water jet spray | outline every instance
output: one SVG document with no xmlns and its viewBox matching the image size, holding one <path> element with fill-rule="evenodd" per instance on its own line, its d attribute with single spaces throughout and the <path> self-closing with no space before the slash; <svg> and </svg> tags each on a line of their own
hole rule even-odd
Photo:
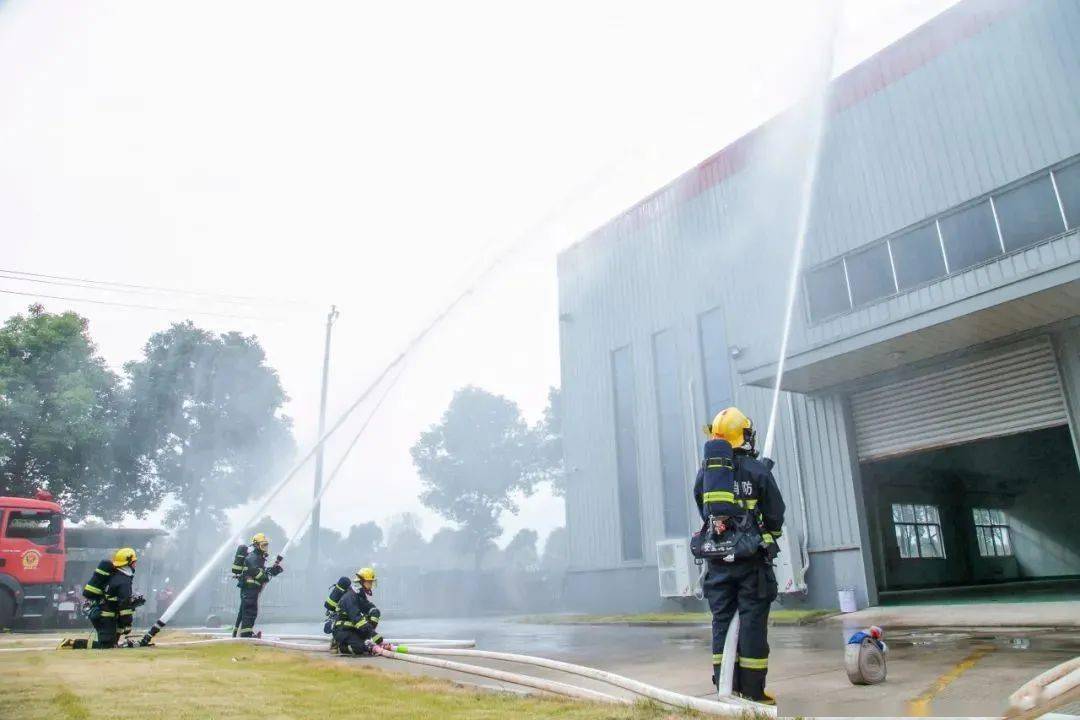
<svg viewBox="0 0 1080 720">
<path fill-rule="evenodd" d="M 770 458 L 775 442 L 776 419 L 795 303 L 813 197 L 813 191 L 820 160 L 820 153 L 828 110 L 828 89 L 833 70 L 837 29 L 842 0 L 835 0 L 831 5 L 826 23 L 824 43 L 826 52 L 814 94 L 807 104 L 810 110 L 812 126 L 802 182 L 793 251 L 793 259 L 787 287 L 786 302 L 776 375 L 761 455 L 765 458 Z M 730 696 L 733 690 L 740 621 L 738 611 L 731 620 L 725 638 L 723 659 L 718 678 L 718 693 L 720 697 Z M 780 539 L 782 550 L 790 553 L 790 544 L 785 533 Z"/>
<path fill-rule="evenodd" d="M 480 284 L 516 247 L 520 240 L 510 245 L 492 259 L 480 272 L 473 281 L 407 343 L 405 347 L 376 377 L 301 459 L 262 499 L 246 521 L 239 526 L 245 528 L 257 521 L 271 503 L 332 435 L 340 429 L 355 410 L 364 402 L 392 371 L 406 359 Z M 217 548 L 211 557 L 177 596 L 173 602 L 143 636 L 140 641 L 140 645 L 148 645 L 176 614 L 210 574 L 214 566 L 219 563 L 240 538 L 239 533 L 233 533 Z"/>
</svg>

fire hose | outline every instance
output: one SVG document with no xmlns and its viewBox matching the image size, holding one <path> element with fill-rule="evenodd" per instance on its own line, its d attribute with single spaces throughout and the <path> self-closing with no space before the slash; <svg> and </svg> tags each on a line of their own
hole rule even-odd
<svg viewBox="0 0 1080 720">
<path fill-rule="evenodd" d="M 718 702 L 674 692 L 653 686 L 613 673 L 584 666 L 534 656 L 478 650 L 418 647 L 412 647 L 403 652 L 392 653 L 396 659 L 416 659 L 415 654 L 432 655 L 475 657 L 536 666 L 556 670 L 607 683 L 641 696 L 675 707 L 689 709 L 712 715 L 738 717 L 749 711 L 770 717 L 776 717 L 776 708 L 769 706 L 733 699 L 731 704 Z M 384 656 L 391 656 L 383 651 Z"/>
<path fill-rule="evenodd" d="M 1031 680 L 1011 695 L 1009 699 L 1010 706 L 1006 717 L 1020 719 L 1037 717 L 1053 709 L 1080 700 L 1080 657 L 1076 657 L 1050 669 Z"/>
<path fill-rule="evenodd" d="M 554 681 L 484 667 L 396 652 L 376 647 L 372 650 L 377 655 L 398 660 L 470 674 L 537 689 L 583 700 L 616 704 L 629 704 L 628 700 L 592 690 Z"/>
</svg>

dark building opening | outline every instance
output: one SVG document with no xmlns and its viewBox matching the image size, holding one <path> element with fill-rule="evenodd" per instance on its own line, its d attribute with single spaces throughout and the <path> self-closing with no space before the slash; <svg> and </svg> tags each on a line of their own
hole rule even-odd
<svg viewBox="0 0 1080 720">
<path fill-rule="evenodd" d="M 1080 470 L 1068 426 L 1060 426 L 868 462 L 860 465 L 879 592 L 971 586 L 1035 580 L 1080 578 L 1080 523 L 1076 519 L 1076 509 L 1080 507 Z"/>
</svg>

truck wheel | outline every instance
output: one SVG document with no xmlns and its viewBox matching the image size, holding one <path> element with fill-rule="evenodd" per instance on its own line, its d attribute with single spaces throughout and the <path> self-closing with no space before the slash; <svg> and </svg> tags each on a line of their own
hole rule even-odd
<svg viewBox="0 0 1080 720">
<path fill-rule="evenodd" d="M 14 598 L 10 592 L 5 589 L 0 589 L 0 630 L 7 629 L 11 627 L 15 618 L 16 607 Z"/>
</svg>

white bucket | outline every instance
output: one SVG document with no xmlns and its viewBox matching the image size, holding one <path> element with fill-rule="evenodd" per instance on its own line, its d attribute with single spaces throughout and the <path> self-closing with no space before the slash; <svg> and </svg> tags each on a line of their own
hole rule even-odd
<svg viewBox="0 0 1080 720">
<path fill-rule="evenodd" d="M 840 613 L 851 613 L 857 611 L 857 607 L 854 589 L 850 588 L 838 589 L 838 597 Z"/>
</svg>

